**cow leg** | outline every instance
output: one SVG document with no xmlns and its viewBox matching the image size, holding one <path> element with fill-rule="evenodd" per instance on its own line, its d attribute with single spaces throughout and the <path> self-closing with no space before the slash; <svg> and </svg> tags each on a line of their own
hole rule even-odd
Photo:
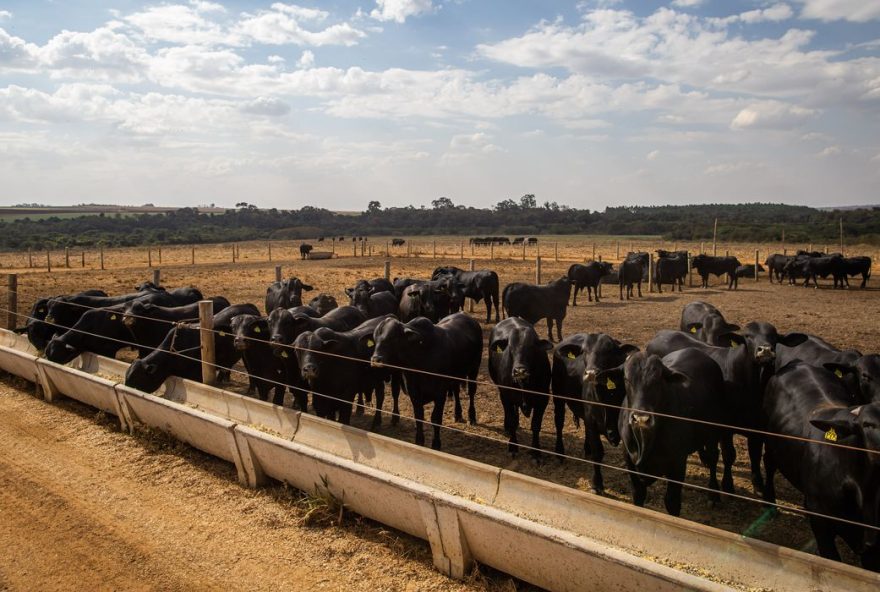
<svg viewBox="0 0 880 592">
<path fill-rule="evenodd" d="M 565 455 L 565 450 L 562 435 L 564 423 L 566 404 L 564 400 L 554 396 L 553 398 L 554 416 L 554 422 L 556 437 L 555 447 L 554 450 L 559 455 Z M 557 456 L 560 463 L 564 460 L 562 456 Z"/>
<path fill-rule="evenodd" d="M 508 446 L 508 453 L 513 456 L 517 456 L 518 448 L 517 433 L 519 425 L 519 409 L 512 399 L 513 397 L 512 393 L 506 392 L 501 392 L 501 396 L 504 416 L 504 428 L 509 437 Z"/>
<path fill-rule="evenodd" d="M 585 421 L 585 457 L 588 455 L 593 462 L 593 473 L 592 486 L 595 493 L 600 495 L 604 493 L 604 481 L 602 476 L 600 463 L 604 460 L 604 448 L 600 436 L 600 430 L 593 422 Z M 586 450 L 589 445 L 589 451 Z"/>
<path fill-rule="evenodd" d="M 775 459 L 771 451 L 765 447 L 764 455 L 765 483 L 763 493 L 763 501 L 770 503 L 775 503 L 776 499 L 774 479 L 775 473 L 777 468 Z"/>
<path fill-rule="evenodd" d="M 644 507 L 647 496 L 647 484 L 642 477 L 633 473 L 630 473 L 630 479 L 631 479 L 633 503 L 637 506 Z M 632 470 L 636 469 L 631 463 L 627 462 L 627 467 Z"/>
<path fill-rule="evenodd" d="M 375 396 L 375 410 L 371 426 L 371 431 L 377 431 L 381 425 L 382 421 L 382 413 L 384 401 L 384 383 L 381 379 L 377 379 L 374 384 Z"/>
<path fill-rule="evenodd" d="M 399 408 L 399 399 L 401 378 L 399 374 L 393 373 L 391 378 L 392 410 L 391 425 L 396 426 L 399 422 L 400 415 Z"/>
<path fill-rule="evenodd" d="M 462 423 L 464 421 L 460 397 L 460 385 L 457 383 L 449 387 L 449 392 L 453 395 L 454 401 L 454 412 L 455 422 Z"/>
<path fill-rule="evenodd" d="M 558 341 L 562 342 L 562 328 L 561 330 L 562 322 L 564 317 L 557 317 L 555 321 L 556 325 L 557 335 Z"/>
<path fill-rule="evenodd" d="M 363 416 L 364 412 L 364 396 L 363 391 L 357 392 L 357 400 L 354 413 L 357 417 Z"/>
<path fill-rule="evenodd" d="M 344 425 L 350 425 L 350 423 L 352 412 L 352 403 L 339 402 L 338 415 L 338 421 Z"/>
<path fill-rule="evenodd" d="M 574 285 L 573 287 L 572 306 L 577 306 L 577 301 L 576 303 L 578 293 L 579 291 L 579 287 L 578 285 Z M 589 287 L 588 289 L 588 295 L 589 293 Z"/>
<path fill-rule="evenodd" d="M 471 425 L 476 425 L 477 423 L 476 408 L 475 410 L 476 381 L 479 369 L 477 368 L 468 376 L 469 380 L 466 384 L 469 399 L 468 422 Z"/>
<path fill-rule="evenodd" d="M 416 428 L 415 443 L 420 446 L 424 446 L 425 442 L 424 429 L 424 404 L 413 401 L 413 411 L 416 422 Z"/>
<path fill-rule="evenodd" d="M 641 298 L 642 298 L 641 285 L 641 280 L 640 278 L 637 284 L 638 297 Z"/>
<path fill-rule="evenodd" d="M 433 426 L 433 438 L 431 448 L 438 451 L 441 447 L 440 429 L 441 430 L 445 399 L 443 396 L 435 398 L 434 406 L 432 410 L 431 419 Z"/>
<path fill-rule="evenodd" d="M 601 283 L 593 287 L 593 290 L 595 294 L 595 300 L 598 304 L 600 301 L 600 289 Z"/>
<path fill-rule="evenodd" d="M 619 284 L 619 299 L 622 300 L 623 300 L 623 283 Z"/>
<path fill-rule="evenodd" d="M 708 496 L 710 507 L 713 507 L 720 502 L 719 486 L 717 478 L 717 465 L 719 454 L 719 442 L 717 439 L 707 443 L 700 453 L 701 461 L 708 467 L 710 475 L 708 486 L 711 491 L 708 492 Z M 727 462 L 725 458 L 725 474 L 723 481 L 727 478 Z M 725 445 L 724 438 L 722 435 L 722 449 Z M 732 477 L 730 485 L 732 492 Z M 684 477 L 684 473 L 682 473 L 682 481 Z"/>
<path fill-rule="evenodd" d="M 552 332 L 553 320 L 551 317 L 547 317 L 548 335 L 548 340 L 552 342 L 553 340 Z"/>
<path fill-rule="evenodd" d="M 284 396 L 286 389 L 283 385 L 275 385 L 274 390 L 273 400 L 273 404 L 280 406 L 283 406 L 284 400 Z"/>
<path fill-rule="evenodd" d="M 863 278 L 860 287 L 860 289 L 865 289 L 869 276 L 867 273 L 863 273 L 862 276 Z"/>
<path fill-rule="evenodd" d="M 835 543 L 836 530 L 833 522 L 826 519 L 815 517 L 810 517 L 810 525 L 814 535 L 817 545 L 817 549 L 820 556 L 831 560 L 840 561 L 840 557 L 839 552 Z"/>
<path fill-rule="evenodd" d="M 727 431 L 721 435 L 721 452 L 724 466 L 723 470 L 722 485 L 723 492 L 733 493 L 734 489 L 732 474 L 732 467 L 736 458 L 736 451 L 733 442 L 733 432 Z"/>
<path fill-rule="evenodd" d="M 658 281 L 657 280 L 657 284 L 658 294 L 662 294 L 662 282 Z M 674 283 L 673 285 L 673 291 L 674 289 Z"/>
<path fill-rule="evenodd" d="M 667 487 L 664 502 L 666 510 L 670 515 L 679 516 L 681 509 L 681 496 L 682 486 L 680 483 L 684 481 L 686 470 L 686 456 L 676 460 L 676 464 L 668 476 L 671 480 L 667 483 Z"/>
<path fill-rule="evenodd" d="M 536 399 L 536 404 L 533 404 L 533 412 L 531 418 L 531 425 L 532 437 L 531 446 L 532 448 L 530 452 L 533 458 L 536 462 L 540 462 L 541 457 L 540 446 L 540 433 L 543 421 L 543 417 L 548 403 L 548 396 L 544 395 Z M 523 395 L 525 397 L 530 395 Z"/>
<path fill-rule="evenodd" d="M 756 494 L 760 494 L 764 488 L 764 481 L 761 472 L 760 464 L 761 462 L 761 455 L 763 447 L 763 438 L 757 434 L 753 434 L 747 438 L 753 489 Z"/>
</svg>

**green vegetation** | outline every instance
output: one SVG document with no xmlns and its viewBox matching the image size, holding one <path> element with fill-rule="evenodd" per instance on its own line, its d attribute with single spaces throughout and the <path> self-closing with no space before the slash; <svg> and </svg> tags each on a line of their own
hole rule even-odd
<svg viewBox="0 0 880 592">
<path fill-rule="evenodd" d="M 784 229 L 787 242 L 836 242 L 842 217 L 846 241 L 880 244 L 880 207 L 854 210 L 820 210 L 807 207 L 757 203 L 730 205 L 715 204 L 683 206 L 625 207 L 606 208 L 603 212 L 575 209 L 548 202 L 539 205 L 534 195 L 526 195 L 518 200 L 503 200 L 490 210 L 458 206 L 445 197 L 434 200 L 431 207 L 384 208 L 374 200 L 363 213 L 337 213 L 309 206 L 290 211 L 262 210 L 244 202 L 225 212 L 201 212 L 195 208 L 183 208 L 162 213 L 103 213 L 66 217 L 0 219 L 0 249 L 9 250 L 104 246 L 133 246 L 149 244 L 190 244 L 263 239 L 314 239 L 319 236 L 342 236 L 489 235 L 526 236 L 536 234 L 660 235 L 669 240 L 711 240 L 714 220 L 718 219 L 718 240 L 767 242 L 780 240 Z"/>
</svg>

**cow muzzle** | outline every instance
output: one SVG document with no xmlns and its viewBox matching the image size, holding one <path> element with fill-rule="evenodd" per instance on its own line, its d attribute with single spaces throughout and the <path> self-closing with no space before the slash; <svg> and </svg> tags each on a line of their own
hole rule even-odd
<svg viewBox="0 0 880 592">
<path fill-rule="evenodd" d="M 596 384 L 597 380 L 597 376 L 598 372 L 592 369 L 584 370 L 583 379 L 584 382 L 590 384 Z"/>
<path fill-rule="evenodd" d="M 643 430 L 649 428 L 653 422 L 653 417 L 649 414 L 643 413 L 633 412 L 630 418 L 630 423 L 634 428 Z"/>
<path fill-rule="evenodd" d="M 247 340 L 240 338 L 234 338 L 234 348 L 239 351 L 245 351 L 248 347 Z"/>
<path fill-rule="evenodd" d="M 755 359 L 759 362 L 769 362 L 775 359 L 775 353 L 770 346 L 758 346 L 755 353 Z"/>
<path fill-rule="evenodd" d="M 384 367 L 384 362 L 383 358 L 379 356 L 373 355 L 370 360 L 371 367 L 376 368 L 380 368 Z"/>
<path fill-rule="evenodd" d="M 318 370 L 316 365 L 312 364 L 305 364 L 301 370 L 301 374 L 303 379 L 310 382 L 317 378 L 318 374 Z"/>
<path fill-rule="evenodd" d="M 522 383 L 526 382 L 529 378 L 530 374 L 527 368 L 523 366 L 517 366 L 513 368 L 512 373 L 513 380 L 517 383 Z"/>
<path fill-rule="evenodd" d="M 127 316 L 123 316 L 123 317 L 122 321 L 124 326 L 130 328 L 136 324 L 136 320 L 134 317 L 125 315 Z"/>
</svg>

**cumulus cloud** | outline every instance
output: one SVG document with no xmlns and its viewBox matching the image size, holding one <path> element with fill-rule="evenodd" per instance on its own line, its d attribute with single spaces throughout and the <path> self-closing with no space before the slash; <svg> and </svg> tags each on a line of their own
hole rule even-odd
<svg viewBox="0 0 880 592">
<path fill-rule="evenodd" d="M 727 17 L 714 19 L 710 21 L 715 24 L 724 26 L 738 22 L 748 24 L 752 24 L 764 22 L 778 22 L 790 19 L 794 16 L 794 12 L 788 4 L 780 3 L 767 8 L 751 10 Z"/>
<path fill-rule="evenodd" d="M 794 0 L 803 5 L 801 16 L 805 18 L 817 19 L 823 21 L 846 20 L 856 22 L 867 22 L 873 20 L 880 19 L 880 3 L 862 0 Z"/>
<path fill-rule="evenodd" d="M 377 7 L 371 11 L 370 16 L 376 20 L 385 21 L 393 21 L 399 23 L 403 23 L 407 18 L 417 16 L 432 11 L 433 7 L 431 0 L 376 0 Z"/>
<path fill-rule="evenodd" d="M 812 117 L 818 114 L 816 110 L 777 101 L 764 101 L 759 103 L 753 103 L 739 112 L 730 124 L 731 129 L 737 130 L 754 129 L 791 129 L 799 126 Z"/>
<path fill-rule="evenodd" d="M 233 27 L 233 34 L 257 43 L 273 45 L 283 45 L 287 44 L 320 46 L 327 45 L 336 45 L 351 46 L 367 35 L 365 32 L 354 27 L 348 23 L 340 23 L 318 30 L 312 30 L 303 26 L 302 22 L 320 22 L 325 20 L 329 14 L 324 11 L 277 3 L 271 5 L 271 10 L 261 11 L 252 15 L 247 15 Z"/>
<path fill-rule="evenodd" d="M 705 0 L 673 0 L 671 3 L 672 6 L 683 8 L 691 8 L 700 6 L 705 3 Z"/>
<path fill-rule="evenodd" d="M 660 155 L 660 151 L 658 150 L 653 150 L 646 155 L 646 159 L 649 161 L 653 161 L 657 159 Z"/>
<path fill-rule="evenodd" d="M 840 146 L 835 145 L 831 145 L 826 147 L 817 154 L 818 157 L 823 158 L 827 158 L 836 156 L 841 154 L 842 150 Z"/>
<path fill-rule="evenodd" d="M 312 68 L 315 63 L 315 57 L 313 52 L 309 50 L 304 50 L 300 58 L 297 62 L 297 65 L 302 68 Z"/>
<path fill-rule="evenodd" d="M 0 10 L 0 20 L 11 19 L 13 15 L 10 11 L 6 10 Z"/>
<path fill-rule="evenodd" d="M 257 99 L 244 103 L 240 108 L 241 111 L 248 114 L 263 115 L 273 117 L 277 117 L 285 115 L 290 112 L 290 106 L 279 99 L 272 97 L 258 97 Z"/>
</svg>

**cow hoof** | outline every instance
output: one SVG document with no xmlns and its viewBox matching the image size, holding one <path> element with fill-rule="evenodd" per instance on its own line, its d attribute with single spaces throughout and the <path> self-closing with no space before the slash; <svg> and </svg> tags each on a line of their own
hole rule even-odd
<svg viewBox="0 0 880 592">
<path fill-rule="evenodd" d="M 722 483 L 722 491 L 726 492 L 727 493 L 734 493 L 734 486 L 732 482 L 728 483 L 724 482 L 726 483 Z"/>
<path fill-rule="evenodd" d="M 464 423 L 464 419 L 462 415 L 459 414 L 455 416 L 454 421 L 457 423 Z"/>
<path fill-rule="evenodd" d="M 468 423 L 471 425 L 477 425 L 477 419 L 475 414 L 471 415 L 469 413 Z"/>
</svg>

